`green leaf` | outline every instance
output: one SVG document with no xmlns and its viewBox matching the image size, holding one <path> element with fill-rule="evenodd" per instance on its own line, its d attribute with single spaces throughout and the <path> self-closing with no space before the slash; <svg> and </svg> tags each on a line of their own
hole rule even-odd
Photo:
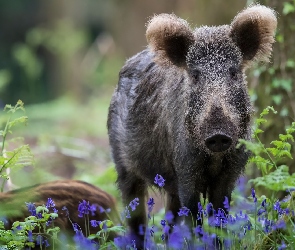
<svg viewBox="0 0 295 250">
<path fill-rule="evenodd" d="M 293 136 L 289 133 L 288 134 L 288 131 L 286 135 L 280 134 L 279 137 L 281 141 L 285 141 L 289 140 L 294 141 L 294 140 Z"/>
<path fill-rule="evenodd" d="M 261 186 L 265 187 L 270 190 L 277 191 L 283 191 L 287 189 L 290 185 L 291 182 L 292 184 L 293 177 L 290 176 L 288 167 L 284 165 L 280 165 L 277 169 L 270 173 L 262 177 L 260 177 L 250 180 L 250 183 L 252 183 L 256 186 Z"/>
<path fill-rule="evenodd" d="M 283 10 L 283 14 L 286 15 L 287 15 L 294 12 L 295 11 L 295 7 L 294 4 L 287 2 L 285 2 L 284 5 Z"/>
</svg>

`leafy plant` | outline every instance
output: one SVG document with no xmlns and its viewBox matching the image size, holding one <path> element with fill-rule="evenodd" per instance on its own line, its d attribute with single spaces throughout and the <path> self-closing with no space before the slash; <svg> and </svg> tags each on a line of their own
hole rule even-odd
<svg viewBox="0 0 295 250">
<path fill-rule="evenodd" d="M 253 183 L 256 187 L 261 186 L 273 191 L 284 191 L 287 189 L 295 186 L 295 174 L 289 175 L 289 167 L 280 162 L 284 162 L 284 158 L 288 158 L 293 159 L 291 153 L 291 146 L 290 142 L 294 142 L 294 138 L 292 134 L 295 132 L 295 122 L 292 123 L 290 127 L 286 129 L 286 134 L 279 134 L 279 138 L 271 142 L 269 147 L 266 147 L 261 141 L 259 137 L 260 134 L 264 133 L 261 126 L 267 122 L 265 115 L 269 114 L 270 111 L 277 113 L 272 107 L 266 107 L 260 115 L 260 117 L 256 119 L 255 123 L 255 127 L 253 133 L 253 137 L 254 141 L 250 141 L 240 140 L 240 144 L 245 146 L 247 150 L 251 151 L 252 155 L 250 159 L 249 158 L 249 163 L 255 164 L 261 172 L 262 176 L 254 179 L 250 180 L 250 183 Z"/>
<path fill-rule="evenodd" d="M 16 170 L 26 166 L 33 165 L 34 161 L 34 158 L 31 152 L 29 145 L 22 145 L 15 147 L 9 147 L 9 143 L 17 143 L 17 141 L 22 141 L 22 138 L 14 138 L 8 141 L 7 137 L 12 131 L 13 127 L 19 124 L 26 124 L 28 117 L 26 116 L 22 116 L 14 118 L 15 113 L 20 110 L 25 112 L 24 104 L 20 99 L 15 106 L 10 105 L 6 105 L 4 109 L 8 116 L 3 130 L 0 130 L 0 137 L 2 137 L 0 156 L 0 176 L 3 180 L 1 190 L 2 193 L 4 187 L 5 181 L 9 179 L 9 170 Z"/>
</svg>

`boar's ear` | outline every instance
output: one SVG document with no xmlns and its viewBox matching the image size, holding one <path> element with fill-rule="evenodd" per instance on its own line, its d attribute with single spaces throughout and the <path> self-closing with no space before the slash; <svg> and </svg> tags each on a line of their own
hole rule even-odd
<svg viewBox="0 0 295 250">
<path fill-rule="evenodd" d="M 161 63 L 167 63 L 171 62 L 176 65 L 181 67 L 185 65 L 186 57 L 189 47 L 194 41 L 194 36 L 192 31 L 188 23 L 184 20 L 179 18 L 173 14 L 162 14 L 154 16 L 148 23 L 147 26 L 146 36 L 150 47 L 156 54 L 156 60 Z"/>
<path fill-rule="evenodd" d="M 268 61 L 272 50 L 272 45 L 274 42 L 274 34 L 276 29 L 277 23 L 275 12 L 271 9 L 261 5 L 253 5 L 238 14 L 233 20 L 231 24 L 231 31 L 230 35 L 235 43 L 240 49 L 242 53 L 243 59 L 243 64 L 244 68 L 248 67 L 255 61 Z"/>
</svg>

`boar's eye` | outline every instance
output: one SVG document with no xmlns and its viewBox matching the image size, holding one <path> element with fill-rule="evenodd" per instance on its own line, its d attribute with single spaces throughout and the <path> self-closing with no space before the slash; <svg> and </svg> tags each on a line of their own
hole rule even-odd
<svg viewBox="0 0 295 250">
<path fill-rule="evenodd" d="M 230 78 L 234 80 L 237 80 L 238 73 L 238 69 L 235 67 L 230 67 L 229 70 Z"/>
</svg>

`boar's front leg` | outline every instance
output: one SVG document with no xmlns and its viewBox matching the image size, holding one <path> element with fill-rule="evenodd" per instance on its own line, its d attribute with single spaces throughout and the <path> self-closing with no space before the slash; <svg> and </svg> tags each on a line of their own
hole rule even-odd
<svg viewBox="0 0 295 250">
<path fill-rule="evenodd" d="M 136 176 L 134 173 L 129 173 L 123 168 L 118 170 L 118 180 L 117 180 L 120 191 L 121 190 L 123 202 L 126 207 L 128 207 L 130 214 L 127 211 L 127 221 L 130 231 L 131 238 L 136 241 L 136 245 L 139 249 L 143 247 L 144 236 L 146 221 L 145 202 L 146 190 L 147 190 L 145 181 Z M 138 199 L 139 204 L 134 206 L 133 202 L 135 198 L 139 198 Z"/>
<path fill-rule="evenodd" d="M 217 176 L 210 181 L 209 188 L 208 187 L 209 202 L 211 202 L 216 212 L 217 212 L 219 208 L 224 210 L 225 213 L 227 213 L 227 209 L 224 206 L 225 197 L 229 198 L 228 199 L 228 204 L 230 204 L 232 190 L 234 189 L 235 179 L 237 178 L 233 178 L 229 173 L 224 173 L 222 174 Z M 213 211 L 210 211 L 209 217 L 213 215 Z"/>
<path fill-rule="evenodd" d="M 178 194 L 175 194 L 167 193 L 167 200 L 166 207 L 166 211 L 171 211 L 174 217 L 175 223 L 178 216 L 178 212 L 181 207 L 181 205 Z"/>
<path fill-rule="evenodd" d="M 199 189 L 196 188 L 196 183 L 197 179 L 195 175 L 189 171 L 185 172 L 182 172 L 182 173 L 178 175 L 178 187 L 179 197 L 181 205 L 187 207 L 190 211 L 190 215 L 185 217 L 186 224 L 189 226 L 195 226 L 198 214 L 198 204 L 200 201 L 200 194 Z"/>
</svg>

